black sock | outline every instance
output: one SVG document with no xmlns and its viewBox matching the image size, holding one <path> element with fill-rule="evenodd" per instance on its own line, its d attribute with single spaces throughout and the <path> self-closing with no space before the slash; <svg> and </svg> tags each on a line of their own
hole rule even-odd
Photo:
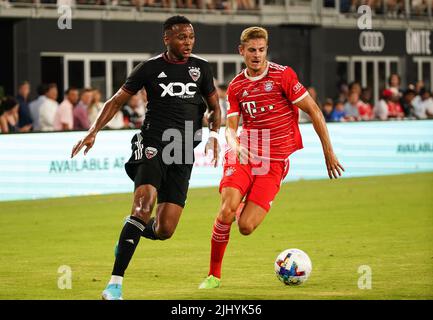
<svg viewBox="0 0 433 320">
<path fill-rule="evenodd" d="M 155 219 L 153 216 L 146 225 L 143 232 L 142 231 L 142 236 L 149 239 L 154 240 L 158 240 L 158 236 L 156 235 L 155 230 L 156 224 Z"/>
<path fill-rule="evenodd" d="M 127 220 L 121 232 L 118 243 L 118 247 L 115 261 L 113 269 L 112 275 L 123 276 L 134 253 L 135 249 L 139 242 L 142 233 L 145 228 L 142 220 L 131 215 Z"/>
</svg>

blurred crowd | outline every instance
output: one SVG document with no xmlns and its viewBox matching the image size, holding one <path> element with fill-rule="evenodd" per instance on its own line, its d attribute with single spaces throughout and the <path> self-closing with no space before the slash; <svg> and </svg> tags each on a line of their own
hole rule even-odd
<svg viewBox="0 0 433 320">
<path fill-rule="evenodd" d="M 326 98 L 323 103 L 318 97 L 314 87 L 309 87 L 308 90 L 310 94 L 320 107 L 327 122 L 367 121 L 372 120 L 390 120 L 413 119 L 429 119 L 433 118 L 433 102 L 432 93 L 429 89 L 425 87 L 423 82 L 419 81 L 415 84 L 409 84 L 407 88 L 401 88 L 401 77 L 397 74 L 393 74 L 389 77 L 387 87 L 380 92 L 380 99 L 374 104 L 371 88 L 363 88 L 359 82 L 353 82 L 349 84 L 344 83 L 340 85 L 338 96 L 334 99 L 330 98 Z M 309 122 L 310 120 L 307 114 L 300 112 L 300 122 Z"/>
<path fill-rule="evenodd" d="M 369 6 L 372 10 L 372 14 L 382 14 L 386 15 L 390 17 L 400 17 L 404 16 L 407 11 L 410 11 L 411 15 L 427 15 L 430 2 L 430 7 L 432 6 L 433 0 L 409 0 L 406 4 L 406 0 L 340 0 L 340 11 L 343 13 L 356 13 L 359 6 L 364 5 Z M 335 7 L 336 0 L 324 0 L 324 7 Z M 407 4 L 410 8 L 405 8 Z"/>
<path fill-rule="evenodd" d="M 31 86 L 29 82 L 25 81 L 19 84 L 17 97 L 9 96 L 1 97 L 0 112 L 0 132 L 4 133 L 85 130 L 89 129 L 101 111 L 104 103 L 101 99 L 101 93 L 98 89 L 88 88 L 79 89 L 71 87 L 65 91 L 63 101 L 58 102 L 58 89 L 55 83 L 39 85 L 37 89 L 38 95 L 35 99 L 30 99 Z M 338 96 L 333 99 L 328 97 L 322 102 L 318 96 L 314 87 L 308 87 L 309 93 L 320 107 L 327 122 L 367 121 L 372 120 L 433 119 L 433 103 L 432 92 L 420 81 L 405 88 L 401 88 L 401 80 L 399 74 L 392 74 L 389 79 L 387 87 L 381 91 L 380 99 L 374 104 L 371 88 L 361 88 L 360 83 L 341 84 Z M 107 125 L 105 129 L 115 129 L 140 128 L 146 114 L 147 96 L 145 90 L 141 90 L 135 95 L 121 108 Z M 225 125 L 227 106 L 226 91 L 227 85 L 216 85 L 222 114 L 222 125 Z M 300 110 L 300 122 L 309 122 L 311 118 L 305 113 Z M 206 116 L 202 123 L 206 127 Z"/>
<path fill-rule="evenodd" d="M 44 84 L 39 85 L 37 89 L 38 97 L 32 101 L 29 98 L 31 88 L 29 82 L 25 81 L 19 85 L 17 97 L 7 96 L 1 99 L 0 110 L 0 133 L 33 132 L 68 131 L 73 130 L 87 130 L 96 119 L 102 108 L 104 103 L 101 99 L 101 94 L 99 90 L 90 88 L 78 89 L 72 86 L 66 90 L 63 101 L 58 102 L 58 89 L 56 83 Z M 131 97 L 127 103 L 115 115 L 111 121 L 107 124 L 106 129 L 140 128 L 145 115 L 147 100 L 146 92 L 144 90 Z"/>
<path fill-rule="evenodd" d="M 221 10 L 230 10 L 235 8 L 238 10 L 256 10 L 258 7 L 258 0 L 0 0 L 0 4 L 7 5 L 13 3 L 19 4 L 20 3 L 31 4 L 66 5 L 74 6 L 79 5 L 104 6 L 129 6 L 134 7 L 138 10 L 145 8 L 169 8 L 173 7 L 185 9 L 198 9 Z"/>
</svg>

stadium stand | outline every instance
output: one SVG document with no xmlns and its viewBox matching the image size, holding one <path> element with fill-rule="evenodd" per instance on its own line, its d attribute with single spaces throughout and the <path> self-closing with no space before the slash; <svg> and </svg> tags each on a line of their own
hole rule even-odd
<svg viewBox="0 0 433 320">
<path fill-rule="evenodd" d="M 0 0 L 0 36 L 7 49 L 0 52 L 0 96 L 18 96 L 19 84 L 28 81 L 32 91 L 26 99 L 18 104 L 26 106 L 45 97 L 36 93 L 36 88 L 42 84 L 55 83 L 58 88 L 57 102 L 63 101 L 66 89 L 70 87 L 94 89 L 99 98 L 90 105 L 89 120 L 94 121 L 103 101 L 115 92 L 135 65 L 163 49 L 157 35 L 161 21 L 174 14 L 185 14 L 195 23 L 199 41 L 194 51 L 211 62 L 218 85 L 225 87 L 233 76 L 242 69 L 242 61 L 236 52 L 239 30 L 248 25 L 258 24 L 269 28 L 271 38 L 270 59 L 292 66 L 299 74 L 302 82 L 314 91 L 328 121 L 388 120 L 393 119 L 423 119 L 433 117 L 432 85 L 433 81 L 433 63 L 431 33 L 433 27 L 432 0 L 187 0 Z M 138 111 L 131 116 L 130 105 L 118 114 L 109 128 L 137 127 L 135 119 L 143 119 L 145 111 L 145 100 L 140 95 Z M 71 8 L 72 27 L 61 26 L 61 20 L 67 12 L 64 8 Z M 362 26 L 367 14 L 371 17 L 371 28 Z M 29 120 L 22 120 L 22 131 L 28 131 Z M 17 108 L 15 118 L 20 123 L 19 114 L 29 114 Z M 300 122 L 308 122 L 309 118 L 301 113 Z M 39 131 L 38 126 L 34 125 L 33 131 Z M 36 124 L 39 120 L 31 119 Z"/>
</svg>

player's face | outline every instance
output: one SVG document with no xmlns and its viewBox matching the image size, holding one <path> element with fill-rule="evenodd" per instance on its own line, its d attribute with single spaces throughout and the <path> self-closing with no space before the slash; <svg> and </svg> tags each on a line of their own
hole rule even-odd
<svg viewBox="0 0 433 320">
<path fill-rule="evenodd" d="M 171 30 L 167 31 L 164 36 L 164 42 L 170 54 L 174 55 L 178 60 L 183 60 L 188 59 L 191 54 L 195 41 L 195 35 L 194 30 L 191 24 L 178 24 L 173 26 Z"/>
<path fill-rule="evenodd" d="M 262 38 L 257 39 L 252 39 L 245 43 L 239 46 L 239 50 L 240 54 L 244 57 L 244 61 L 249 71 L 255 74 L 263 72 L 266 67 L 267 48 L 268 48 L 266 40 Z"/>
</svg>

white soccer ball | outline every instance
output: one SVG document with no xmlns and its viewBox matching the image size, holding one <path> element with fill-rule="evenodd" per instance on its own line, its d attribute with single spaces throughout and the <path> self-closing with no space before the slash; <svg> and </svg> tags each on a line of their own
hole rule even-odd
<svg viewBox="0 0 433 320">
<path fill-rule="evenodd" d="M 276 276 L 282 282 L 287 285 L 299 285 L 305 282 L 309 277 L 311 273 L 312 269 L 312 264 L 310 259 L 308 255 L 303 251 L 299 249 L 287 249 L 280 253 L 277 257 L 274 264 Z"/>
</svg>

